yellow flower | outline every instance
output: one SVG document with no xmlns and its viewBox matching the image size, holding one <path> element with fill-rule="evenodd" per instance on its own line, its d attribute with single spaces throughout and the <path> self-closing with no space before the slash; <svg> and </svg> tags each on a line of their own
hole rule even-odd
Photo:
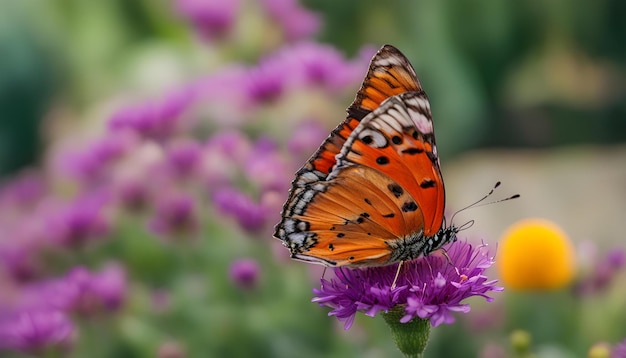
<svg viewBox="0 0 626 358">
<path fill-rule="evenodd" d="M 506 230 L 499 243 L 497 265 L 504 286 L 515 290 L 545 290 L 556 289 L 566 286 L 572 281 L 575 271 L 575 255 L 573 246 L 565 232 L 556 224 L 548 220 L 532 218 L 519 221 Z"/>
</svg>

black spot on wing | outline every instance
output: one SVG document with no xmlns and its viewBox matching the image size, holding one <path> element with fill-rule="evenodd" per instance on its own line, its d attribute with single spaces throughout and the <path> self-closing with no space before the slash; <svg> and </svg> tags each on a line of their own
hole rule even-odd
<svg viewBox="0 0 626 358">
<path fill-rule="evenodd" d="M 387 188 L 389 189 L 396 198 L 398 198 L 404 194 L 404 191 L 401 186 L 396 183 L 391 183 L 393 184 L 388 184 Z"/>
<path fill-rule="evenodd" d="M 430 179 L 425 179 L 420 183 L 420 187 L 425 189 L 426 188 L 431 188 L 436 186 L 436 182 L 434 180 Z"/>
<path fill-rule="evenodd" d="M 425 151 L 422 149 L 413 147 L 411 148 L 410 148 L 403 150 L 402 151 L 403 154 L 413 155 L 422 153 Z"/>
<path fill-rule="evenodd" d="M 403 204 L 402 209 L 403 212 L 412 212 L 416 210 L 417 210 L 418 207 L 416 203 L 412 201 L 408 201 Z"/>
<path fill-rule="evenodd" d="M 360 139 L 364 142 L 362 143 L 364 143 L 368 145 L 372 143 L 373 141 L 373 140 L 372 136 L 368 135 Z"/>
<path fill-rule="evenodd" d="M 391 213 L 383 215 L 383 217 L 387 218 L 391 218 L 395 217 L 395 214 L 394 213 Z"/>
<path fill-rule="evenodd" d="M 339 233 L 335 236 L 338 238 L 342 238 L 346 235 L 343 233 Z"/>
<path fill-rule="evenodd" d="M 400 136 L 396 135 L 392 137 L 392 142 L 397 145 L 398 145 L 402 143 L 402 138 Z"/>
<path fill-rule="evenodd" d="M 372 205 L 371 201 L 367 198 L 364 198 L 364 200 L 367 204 L 371 206 Z"/>
<path fill-rule="evenodd" d="M 381 156 L 376 159 L 377 164 L 381 165 L 385 165 L 389 163 L 389 158 L 385 156 Z"/>
</svg>

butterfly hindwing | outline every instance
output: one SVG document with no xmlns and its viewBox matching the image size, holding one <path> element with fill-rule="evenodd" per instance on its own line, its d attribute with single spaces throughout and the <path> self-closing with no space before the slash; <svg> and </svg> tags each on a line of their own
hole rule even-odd
<svg viewBox="0 0 626 358">
<path fill-rule="evenodd" d="M 392 193 L 383 190 L 375 183 L 392 181 L 372 168 L 353 166 L 340 168 L 333 180 L 315 185 L 304 191 L 299 199 L 306 202 L 301 211 L 295 210 L 289 220 L 294 220 L 295 225 L 285 228 L 287 242 L 295 258 L 307 261 L 316 261 L 323 260 L 325 264 L 335 266 L 351 265 L 355 266 L 384 265 L 392 253 L 386 241 L 394 240 L 406 228 L 407 224 Z"/>
</svg>

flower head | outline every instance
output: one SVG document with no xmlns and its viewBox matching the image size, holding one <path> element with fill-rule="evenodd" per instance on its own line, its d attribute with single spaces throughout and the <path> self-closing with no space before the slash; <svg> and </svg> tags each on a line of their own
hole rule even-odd
<svg viewBox="0 0 626 358">
<path fill-rule="evenodd" d="M 93 239 L 104 237 L 109 232 L 109 223 L 105 213 L 106 205 L 109 199 L 108 193 L 101 191 L 94 191 L 77 198 L 72 202 L 55 210 L 47 222 L 50 233 L 51 240 L 56 243 L 70 247 L 79 247 Z"/>
<path fill-rule="evenodd" d="M 117 135 L 128 130 L 137 134 L 142 137 L 160 140 L 171 137 L 180 130 L 184 118 L 183 114 L 188 107 L 193 101 L 195 92 L 190 88 L 185 88 L 169 93 L 159 100 L 153 100 L 129 106 L 121 109 L 112 115 L 108 123 L 109 129 Z"/>
<path fill-rule="evenodd" d="M 449 259 L 436 253 L 404 263 L 394 289 L 392 286 L 399 264 L 361 269 L 334 269 L 335 277 L 329 280 L 322 279 L 322 288 L 313 290 L 316 296 L 312 301 L 332 308 L 330 315 L 334 315 L 344 322 L 344 328 L 349 329 L 353 322 L 356 312 L 360 311 L 369 316 L 374 316 L 380 311 L 388 311 L 398 305 L 404 307 L 405 315 L 400 319 L 404 324 L 414 318 L 429 319 L 432 326 L 455 322 L 451 312 L 469 312 L 469 305 L 460 302 L 471 296 L 482 296 L 488 301 L 493 300 L 486 294 L 491 291 L 502 291 L 501 287 L 496 286 L 496 280 L 488 280 L 483 272 L 493 264 L 493 260 L 486 248 L 486 244 L 475 248 L 467 242 L 455 242 L 445 247 Z"/>
<path fill-rule="evenodd" d="M 229 269 L 229 276 L 231 281 L 238 287 L 245 289 L 250 289 L 255 287 L 257 283 L 259 274 L 259 267 L 256 261 L 251 259 L 239 259 L 232 262 Z"/>
<path fill-rule="evenodd" d="M 563 287 L 570 283 L 574 276 L 575 268 L 575 256 L 574 249 L 566 233 L 554 223 L 543 219 L 525 219 L 514 224 L 503 234 L 499 251 L 498 270 L 505 286 L 520 290 L 538 290 L 555 289 Z"/>
<path fill-rule="evenodd" d="M 623 249 L 618 247 L 609 251 L 604 257 L 596 258 L 591 269 L 587 276 L 575 283 L 575 292 L 583 295 L 601 292 L 609 286 L 613 281 L 615 277 L 619 274 L 625 263 L 626 257 L 626 251 Z"/>
<path fill-rule="evenodd" d="M 175 0 L 175 7 L 178 13 L 189 21 L 200 37 L 207 40 L 222 37 L 231 29 L 234 24 L 239 7 L 239 1 L 233 0 L 226 1 L 212 0 Z"/>
<path fill-rule="evenodd" d="M 313 34 L 320 28 L 320 19 L 316 14 L 299 5 L 297 0 L 264 0 L 261 2 L 271 18 L 282 27 L 285 37 L 290 40 L 296 40 L 304 38 Z"/>
<path fill-rule="evenodd" d="M 626 339 L 614 346 L 610 356 L 613 358 L 621 358 L 626 357 Z"/>
<path fill-rule="evenodd" d="M 46 349 L 55 348 L 64 349 L 68 347 L 73 339 L 73 332 L 74 328 L 72 323 L 65 313 L 59 310 L 53 309 L 41 309 L 43 310 L 25 311 L 1 317 L 0 320 L 0 349 L 12 349 L 31 352 L 36 352 Z"/>
<path fill-rule="evenodd" d="M 266 221 L 266 211 L 261 204 L 255 202 L 246 194 L 237 190 L 228 188 L 224 188 L 215 193 L 213 200 L 216 207 L 224 214 L 234 217 L 242 228 L 248 231 L 253 231 L 261 229 L 264 225 Z"/>
<path fill-rule="evenodd" d="M 148 228 L 153 232 L 162 236 L 183 235 L 194 233 L 198 227 L 198 223 L 196 203 L 191 196 L 185 193 L 174 192 L 164 194 L 162 197 L 157 198 L 156 209 L 153 217 L 148 223 Z"/>
</svg>

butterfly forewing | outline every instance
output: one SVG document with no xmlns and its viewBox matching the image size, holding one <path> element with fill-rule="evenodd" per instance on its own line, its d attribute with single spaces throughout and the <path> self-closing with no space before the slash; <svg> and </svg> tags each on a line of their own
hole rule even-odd
<svg viewBox="0 0 626 358">
<path fill-rule="evenodd" d="M 361 119 L 380 106 L 383 101 L 390 97 L 407 92 L 422 91 L 421 85 L 416 75 L 414 70 L 406 57 L 398 50 L 394 47 L 389 45 L 384 45 L 373 58 L 371 62 L 366 76 L 358 92 L 354 101 L 347 110 L 349 115 L 355 118 Z"/>
<path fill-rule="evenodd" d="M 343 145 L 351 133 L 365 116 L 378 107 L 387 98 L 402 93 L 421 90 L 421 86 L 412 67 L 404 55 L 393 46 L 385 45 L 373 56 L 366 76 L 358 92 L 354 101 L 347 110 L 348 114 L 346 120 L 336 127 L 315 153 L 298 173 L 294 185 L 301 186 L 320 180 L 324 180 L 336 163 L 335 157 L 340 151 Z M 299 175 L 309 173 L 310 175 Z"/>
</svg>

